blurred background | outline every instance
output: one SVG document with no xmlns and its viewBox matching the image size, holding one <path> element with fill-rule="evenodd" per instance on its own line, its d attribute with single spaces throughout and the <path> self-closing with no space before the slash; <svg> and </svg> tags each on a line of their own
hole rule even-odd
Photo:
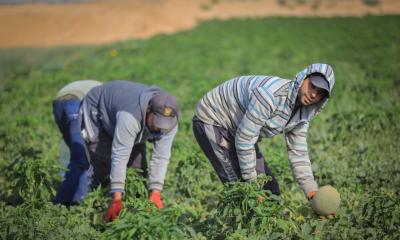
<svg viewBox="0 0 400 240">
<path fill-rule="evenodd" d="M 388 14 L 398 14 L 400 10 L 400 1 L 394 0 L 186 0 L 93 0 L 89 1 L 79 0 L 0 0 L 0 48 L 19 47 L 42 47 L 66 45 L 99 44 L 130 39 L 141 39 L 150 37 L 160 33 L 172 33 L 195 27 L 201 20 L 239 18 L 256 18 L 272 16 L 289 16 L 306 17 L 319 16 L 323 17 L 379 15 Z"/>
</svg>

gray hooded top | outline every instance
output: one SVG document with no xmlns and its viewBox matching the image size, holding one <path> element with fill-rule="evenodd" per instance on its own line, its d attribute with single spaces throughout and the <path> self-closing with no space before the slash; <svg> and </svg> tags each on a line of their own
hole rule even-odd
<svg viewBox="0 0 400 240">
<path fill-rule="evenodd" d="M 101 130 L 105 131 L 113 138 L 111 158 L 111 171 L 110 175 L 111 185 L 111 192 L 124 192 L 127 164 L 134 144 L 145 142 L 150 137 L 145 123 L 148 104 L 153 95 L 163 90 L 155 86 L 149 87 L 143 84 L 124 81 L 113 81 L 101 86 L 93 88 L 86 96 L 83 101 L 80 113 L 83 118 L 88 141 L 93 142 L 98 141 L 98 137 Z M 152 189 L 162 190 L 163 185 L 169 161 L 173 139 L 177 131 L 178 126 L 175 126 L 172 130 L 165 134 L 158 140 L 154 141 L 154 145 L 152 157 L 150 163 L 149 188 Z"/>
<path fill-rule="evenodd" d="M 332 92 L 335 80 L 332 68 L 326 64 L 317 63 L 309 66 L 297 74 L 292 81 L 273 76 L 243 76 L 235 78 L 218 86 L 206 94 L 199 103 L 196 110 L 196 116 L 205 123 L 222 127 L 229 130 L 234 138 L 243 180 L 248 180 L 256 177 L 256 157 L 254 145 L 260 137 L 270 138 L 281 133 L 285 134 L 289 161 L 295 178 L 306 193 L 317 190 L 318 186 L 314 179 L 309 158 L 306 138 L 310 120 L 321 111 L 328 101 L 328 97 L 313 105 L 295 108 L 298 91 L 305 78 L 312 73 L 320 73 L 329 81 L 330 92 Z"/>
</svg>

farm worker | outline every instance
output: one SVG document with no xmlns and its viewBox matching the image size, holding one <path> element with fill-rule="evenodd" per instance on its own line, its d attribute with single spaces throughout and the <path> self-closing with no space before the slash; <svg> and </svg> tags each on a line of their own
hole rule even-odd
<svg viewBox="0 0 400 240">
<path fill-rule="evenodd" d="M 129 164 L 146 170 L 145 147 L 143 143 L 148 141 L 153 143 L 153 153 L 150 161 L 149 180 L 150 200 L 159 208 L 163 208 L 161 193 L 171 153 L 172 142 L 177 131 L 179 110 L 176 98 L 155 86 L 147 86 L 142 84 L 125 81 L 114 81 L 94 88 L 84 97 L 80 113 L 83 126 L 83 134 L 90 157 L 90 164 L 93 171 L 91 182 L 91 187 L 110 183 L 112 198 L 110 206 L 105 215 L 105 221 L 112 221 L 118 216 L 123 207 L 122 197 L 125 190 L 126 169 Z M 132 148 L 139 154 L 132 154 Z M 134 148 L 141 145 L 139 149 Z"/>
<path fill-rule="evenodd" d="M 89 166 L 84 149 L 84 142 L 80 134 L 80 125 L 78 119 L 79 108 L 81 103 L 81 101 L 88 91 L 94 87 L 101 85 L 100 82 L 92 80 L 82 80 L 73 82 L 66 85 L 57 93 L 53 102 L 53 113 L 57 126 L 62 134 L 63 140 L 68 147 L 70 151 L 68 151 L 69 157 L 68 171 L 65 174 L 63 181 L 58 188 L 57 193 L 54 199 L 54 203 L 68 205 L 74 202 L 78 202 L 85 194 L 85 177 L 84 177 Z"/>
<path fill-rule="evenodd" d="M 318 185 L 314 179 L 307 147 L 307 134 L 310 122 L 326 105 L 333 88 L 335 80 L 333 71 L 330 65 L 317 63 L 309 66 L 297 74 L 293 80 L 288 80 L 275 76 L 240 76 L 221 84 L 206 94 L 198 103 L 193 120 L 193 130 L 197 141 L 211 163 L 217 174 L 222 182 L 228 182 L 237 180 L 246 181 L 253 181 L 257 175 L 263 173 L 273 178 L 264 185 L 264 189 L 269 190 L 276 195 L 280 194 L 279 185 L 269 168 L 260 151 L 257 143 L 260 138 L 270 138 L 282 132 L 285 136 L 289 162 L 294 176 L 304 192 L 309 201 L 318 189 Z"/>
</svg>

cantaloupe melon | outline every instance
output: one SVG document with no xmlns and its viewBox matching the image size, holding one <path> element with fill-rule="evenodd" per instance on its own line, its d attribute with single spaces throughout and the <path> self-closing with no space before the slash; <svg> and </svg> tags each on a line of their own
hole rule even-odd
<svg viewBox="0 0 400 240">
<path fill-rule="evenodd" d="M 312 199 L 311 202 L 311 206 L 314 211 L 319 215 L 323 216 L 327 216 L 331 214 L 336 212 L 340 204 L 340 195 L 338 191 L 330 185 L 327 185 L 320 188 Z"/>
</svg>

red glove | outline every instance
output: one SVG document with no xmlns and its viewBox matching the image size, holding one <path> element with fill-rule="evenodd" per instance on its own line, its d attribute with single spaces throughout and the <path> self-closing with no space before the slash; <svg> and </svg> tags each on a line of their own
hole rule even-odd
<svg viewBox="0 0 400 240">
<path fill-rule="evenodd" d="M 150 196 L 149 199 L 150 201 L 154 202 L 157 208 L 161 209 L 163 208 L 163 204 L 161 199 L 161 195 L 160 192 L 156 191 L 153 191 Z"/>
<path fill-rule="evenodd" d="M 113 200 L 104 217 L 104 220 L 107 222 L 115 220 L 117 218 L 123 207 L 123 203 L 121 199 L 117 199 L 119 200 Z"/>
</svg>

